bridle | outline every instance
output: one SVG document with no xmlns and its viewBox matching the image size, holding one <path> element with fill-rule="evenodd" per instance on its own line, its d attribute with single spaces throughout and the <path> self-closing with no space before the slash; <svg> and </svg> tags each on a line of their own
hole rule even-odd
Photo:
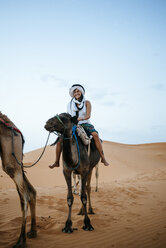
<svg viewBox="0 0 166 248">
<path fill-rule="evenodd" d="M 59 140 L 60 138 L 64 140 L 65 139 L 71 139 L 67 137 L 65 137 L 65 132 L 67 128 L 63 122 L 58 114 L 54 117 L 58 119 L 57 120 L 61 123 L 64 128 L 64 129 L 63 133 L 58 132 L 54 131 L 53 133 L 57 135 Z"/>
</svg>

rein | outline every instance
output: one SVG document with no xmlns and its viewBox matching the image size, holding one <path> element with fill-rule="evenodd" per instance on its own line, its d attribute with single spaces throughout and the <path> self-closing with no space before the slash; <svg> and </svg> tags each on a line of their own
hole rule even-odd
<svg viewBox="0 0 166 248">
<path fill-rule="evenodd" d="M 79 167 L 80 163 L 80 152 L 78 142 L 78 140 L 75 132 L 76 132 L 77 127 L 75 124 L 72 128 L 72 138 L 74 136 L 76 141 L 78 154 L 78 162 L 76 167 L 72 168 L 66 167 L 71 170 L 75 170 Z"/>
<path fill-rule="evenodd" d="M 77 137 L 75 132 L 76 132 L 77 127 L 75 124 L 72 128 L 72 137 L 70 138 L 65 138 L 64 135 L 66 128 L 66 127 L 60 118 L 58 114 L 55 116 L 64 127 L 64 131 L 61 138 L 63 139 L 61 140 L 65 140 L 70 139 L 74 136 L 74 137 L 76 141 L 77 148 L 78 154 L 78 162 L 76 166 L 76 167 L 73 168 L 69 167 L 65 164 L 66 168 L 73 171 L 77 169 L 78 169 L 78 168 L 80 165 L 80 153 L 78 141 Z"/>
<path fill-rule="evenodd" d="M 6 127 L 10 129 L 12 133 L 12 155 L 15 159 L 18 164 L 22 167 L 27 168 L 29 168 L 33 166 L 37 163 L 38 163 L 41 158 L 43 155 L 45 151 L 50 135 L 50 132 L 49 132 L 47 140 L 44 148 L 40 156 L 34 164 L 27 166 L 24 165 L 23 162 L 19 162 L 15 154 L 14 147 L 14 136 L 17 136 L 18 134 L 16 132 L 20 133 L 23 138 L 23 136 L 21 132 L 18 128 L 12 127 L 9 123 L 5 122 L 2 118 L 0 118 L 0 122 L 4 124 L 5 126 Z"/>
<path fill-rule="evenodd" d="M 46 143 L 43 150 L 41 154 L 37 160 L 36 162 L 31 165 L 24 165 L 23 162 L 19 162 L 15 154 L 14 149 L 14 133 L 12 129 L 12 154 L 18 164 L 24 168 L 30 168 L 37 164 L 39 162 L 43 155 L 47 146 L 50 135 L 50 132 L 49 132 Z"/>
</svg>

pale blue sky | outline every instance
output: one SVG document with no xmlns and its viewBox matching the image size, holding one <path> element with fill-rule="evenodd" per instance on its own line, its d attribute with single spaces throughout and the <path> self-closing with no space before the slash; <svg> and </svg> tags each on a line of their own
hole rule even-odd
<svg viewBox="0 0 166 248">
<path fill-rule="evenodd" d="M 129 144 L 156 142 L 166 142 L 166 116 L 165 112 L 166 102 L 166 51 L 165 47 L 166 41 L 166 1 L 158 0 L 32 0 L 26 1 L 20 0 L 0 0 L 0 110 L 10 118 L 22 131 L 25 137 L 25 152 L 43 147 L 47 136 L 44 126 L 47 119 L 58 113 L 65 112 L 70 98 L 68 90 L 73 83 L 82 83 L 86 90 L 86 98 L 92 102 L 92 114 L 91 121 L 99 132 L 101 139 Z"/>
</svg>

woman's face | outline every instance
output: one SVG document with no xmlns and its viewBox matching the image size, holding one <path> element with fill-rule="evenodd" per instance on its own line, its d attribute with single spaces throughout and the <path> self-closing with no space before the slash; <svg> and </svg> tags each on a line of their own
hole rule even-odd
<svg viewBox="0 0 166 248">
<path fill-rule="evenodd" d="M 74 98 L 78 100 L 81 96 L 82 94 L 80 90 L 76 89 L 75 89 L 73 93 L 74 94 Z"/>
</svg>

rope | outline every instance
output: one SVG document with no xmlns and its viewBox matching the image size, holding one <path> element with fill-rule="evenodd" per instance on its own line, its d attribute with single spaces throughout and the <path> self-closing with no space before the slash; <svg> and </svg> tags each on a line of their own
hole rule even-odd
<svg viewBox="0 0 166 248">
<path fill-rule="evenodd" d="M 14 133 L 13 129 L 11 129 L 12 133 L 12 154 L 16 161 L 19 165 L 25 168 L 29 168 L 32 167 L 39 162 L 39 161 L 43 155 L 47 146 L 50 135 L 50 132 L 49 132 L 45 146 L 40 156 L 37 160 L 36 162 L 31 165 L 27 166 L 29 165 L 26 166 L 22 163 L 24 162 L 19 162 L 15 154 L 14 149 Z"/>
</svg>

